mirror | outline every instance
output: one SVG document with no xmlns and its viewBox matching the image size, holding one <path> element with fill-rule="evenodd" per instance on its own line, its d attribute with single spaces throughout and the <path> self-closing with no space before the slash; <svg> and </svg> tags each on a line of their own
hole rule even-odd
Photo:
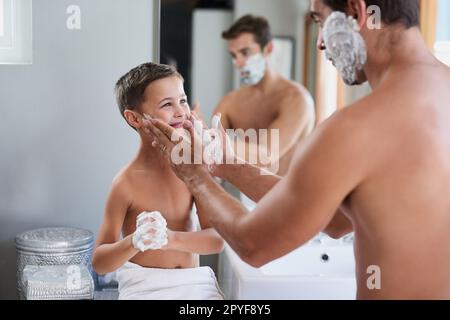
<svg viewBox="0 0 450 320">
<path fill-rule="evenodd" d="M 173 0 L 161 0 L 161 62 L 176 64 L 186 80 L 186 91 L 192 103 L 201 102 L 205 119 L 210 119 L 215 108 L 221 99 L 228 93 L 239 86 L 239 78 L 233 67 L 232 60 L 228 52 L 226 41 L 221 38 L 222 32 L 230 27 L 236 19 L 248 13 L 264 16 L 269 20 L 274 38 L 274 51 L 271 57 L 272 65 L 287 78 L 298 82 L 306 86 L 310 91 L 314 89 L 314 69 L 312 65 L 315 58 L 313 31 L 309 29 L 311 44 L 308 48 L 308 60 L 305 61 L 306 20 L 309 7 L 308 1 L 300 0 L 285 0 L 280 2 L 271 0 L 196 0 L 189 1 Z M 308 70 L 304 71 L 304 64 L 308 62 Z"/>
</svg>

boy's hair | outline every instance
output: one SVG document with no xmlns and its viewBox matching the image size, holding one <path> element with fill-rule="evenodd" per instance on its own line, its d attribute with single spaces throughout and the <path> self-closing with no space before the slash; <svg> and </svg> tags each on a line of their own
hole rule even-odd
<svg viewBox="0 0 450 320">
<path fill-rule="evenodd" d="M 367 6 L 376 5 L 381 9 L 381 20 L 387 25 L 400 24 L 404 25 L 408 29 L 414 27 L 419 26 L 419 0 L 365 0 Z M 337 11 L 347 12 L 346 11 L 348 4 L 348 0 L 322 0 L 324 4 Z"/>
<path fill-rule="evenodd" d="M 244 33 L 249 33 L 253 34 L 256 42 L 260 45 L 261 49 L 264 49 L 266 46 L 273 38 L 268 20 L 266 18 L 257 16 L 249 15 L 245 15 L 237 21 L 227 30 L 222 33 L 222 38 L 228 40 L 235 39 Z"/>
<path fill-rule="evenodd" d="M 145 101 L 145 91 L 148 85 L 155 81 L 169 77 L 176 76 L 183 80 L 183 78 L 174 67 L 166 65 L 153 63 L 144 63 L 134 68 L 119 79 L 115 86 L 115 94 L 118 106 L 121 113 L 124 118 L 124 114 L 125 110 L 135 110 Z"/>
</svg>

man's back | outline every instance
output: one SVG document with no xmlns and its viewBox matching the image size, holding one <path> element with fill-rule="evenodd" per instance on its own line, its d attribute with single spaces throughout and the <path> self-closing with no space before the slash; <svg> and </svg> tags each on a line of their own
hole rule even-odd
<svg viewBox="0 0 450 320">
<path fill-rule="evenodd" d="M 357 265 L 358 297 L 363 299 L 382 298 L 450 298 L 450 246 L 450 236 L 450 164 L 450 72 L 448 68 L 434 63 L 399 68 L 392 71 L 386 80 L 366 99 L 344 111 L 341 117 L 356 124 L 352 134 L 359 136 L 356 141 L 368 145 L 364 149 L 371 155 L 366 168 L 370 168 L 363 180 L 345 201 L 342 209 L 352 221 L 355 229 L 355 252 Z M 367 285 L 371 265 L 380 268 L 381 289 L 370 290 Z M 354 157 L 362 157 L 355 152 Z"/>
</svg>

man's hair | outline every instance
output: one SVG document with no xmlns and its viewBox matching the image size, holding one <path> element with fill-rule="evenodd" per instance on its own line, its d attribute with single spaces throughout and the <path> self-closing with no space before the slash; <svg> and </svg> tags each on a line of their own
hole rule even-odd
<svg viewBox="0 0 450 320">
<path fill-rule="evenodd" d="M 365 0 L 367 7 L 374 5 L 378 6 L 381 10 L 381 19 L 386 25 L 401 24 L 408 28 L 419 26 L 419 0 Z M 348 3 L 348 0 L 322 0 L 324 4 L 336 11 L 346 12 Z"/>
<path fill-rule="evenodd" d="M 238 20 L 227 30 L 222 33 L 222 37 L 227 40 L 235 39 L 244 33 L 249 33 L 253 34 L 256 42 L 260 45 L 261 49 L 264 49 L 269 42 L 272 41 L 273 37 L 271 31 L 270 25 L 267 19 L 263 17 L 250 15 L 245 15 Z"/>
<path fill-rule="evenodd" d="M 169 77 L 176 76 L 183 80 L 183 78 L 174 67 L 166 65 L 153 63 L 144 63 L 134 68 L 119 79 L 115 86 L 115 95 L 119 109 L 123 117 L 125 110 L 135 110 L 145 101 L 145 91 L 148 85 L 155 81 Z"/>
</svg>

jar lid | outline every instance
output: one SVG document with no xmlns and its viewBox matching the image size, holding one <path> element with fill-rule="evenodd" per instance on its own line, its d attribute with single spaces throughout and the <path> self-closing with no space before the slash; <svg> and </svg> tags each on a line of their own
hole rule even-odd
<svg viewBox="0 0 450 320">
<path fill-rule="evenodd" d="M 45 228 L 30 230 L 17 235 L 15 239 L 16 248 L 21 251 L 37 252 L 42 253 L 61 253 L 76 252 L 90 249 L 93 245 L 93 241 L 94 237 L 92 232 L 82 229 L 62 227 L 58 227 L 54 228 Z"/>
</svg>

